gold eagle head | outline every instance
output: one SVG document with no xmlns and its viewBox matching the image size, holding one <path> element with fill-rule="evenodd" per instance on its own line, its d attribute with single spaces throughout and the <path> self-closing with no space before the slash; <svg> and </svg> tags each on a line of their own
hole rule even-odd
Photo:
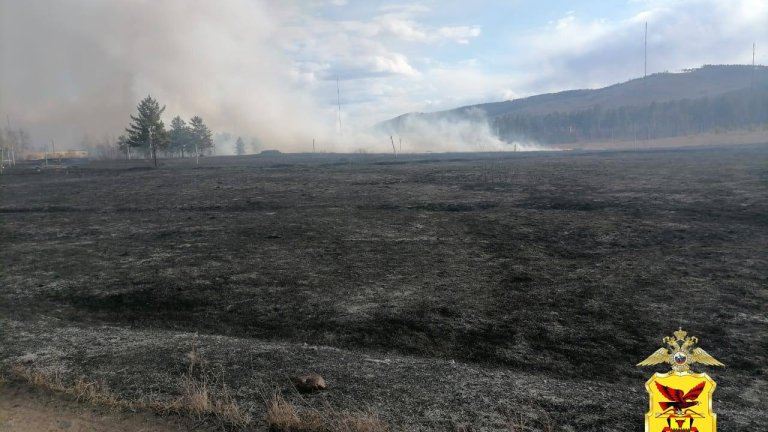
<svg viewBox="0 0 768 432">
<path fill-rule="evenodd" d="M 662 341 L 668 346 L 660 348 L 643 361 L 637 364 L 637 366 L 649 366 L 664 363 L 670 364 L 674 372 L 686 372 L 690 370 L 690 365 L 697 363 L 712 366 L 726 366 L 699 347 L 694 347 L 698 342 L 698 338 L 690 336 L 680 328 L 673 333 L 673 337 L 664 337 Z"/>
</svg>

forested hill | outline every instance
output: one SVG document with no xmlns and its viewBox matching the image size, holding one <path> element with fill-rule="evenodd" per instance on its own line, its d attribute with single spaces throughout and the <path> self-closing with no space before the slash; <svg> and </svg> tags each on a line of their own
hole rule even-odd
<svg viewBox="0 0 768 432">
<path fill-rule="evenodd" d="M 595 90 L 575 90 L 540 95 L 509 101 L 474 105 L 433 113 L 414 113 L 406 114 L 380 124 L 380 128 L 392 133 L 406 134 L 412 121 L 417 120 L 427 121 L 486 116 L 493 132 L 506 141 L 525 140 L 554 144 L 592 141 L 625 140 L 640 138 L 662 138 L 718 131 L 751 128 L 768 124 L 768 66 L 718 65 L 699 68 L 678 73 L 660 73 Z"/>
</svg>

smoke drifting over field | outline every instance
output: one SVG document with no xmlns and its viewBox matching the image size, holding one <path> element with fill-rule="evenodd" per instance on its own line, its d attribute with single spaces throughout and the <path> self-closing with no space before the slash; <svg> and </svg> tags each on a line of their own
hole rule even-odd
<svg viewBox="0 0 768 432">
<path fill-rule="evenodd" d="M 351 151 L 361 148 L 371 151 L 390 151 L 389 138 L 374 137 L 362 131 L 362 125 L 346 124 L 341 135 L 336 126 L 336 106 L 318 104 L 302 86 L 292 63 L 285 55 L 284 48 L 275 42 L 281 16 L 290 12 L 274 3 L 234 0 L 223 2 L 169 0 L 161 2 L 128 1 L 119 3 L 80 1 L 45 2 L 41 1 L 3 3 L 2 64 L 14 66 L 3 70 L 0 109 L 12 119 L 14 125 L 31 129 L 35 148 L 55 140 L 60 148 L 78 148 L 87 134 L 91 140 L 122 133 L 139 100 L 148 94 L 167 106 L 164 117 L 167 126 L 173 116 L 201 116 L 214 131 L 256 139 L 265 147 L 291 151 L 311 151 L 313 137 L 320 151 Z M 410 151 L 423 144 L 430 148 L 462 148 L 447 143 L 448 136 L 465 138 L 473 142 L 486 142 L 472 137 L 473 127 L 457 133 L 455 125 L 449 134 L 437 136 L 438 146 L 426 143 L 428 130 L 421 128 L 418 139 L 409 139 Z M 224 146 L 222 152 L 234 153 L 234 148 Z"/>
<path fill-rule="evenodd" d="M 0 0 L 0 117 L 8 115 L 13 126 L 29 130 L 35 148 L 55 140 L 59 148 L 78 148 L 87 133 L 91 141 L 121 134 L 138 102 L 149 93 L 167 107 L 165 118 L 201 116 L 214 132 L 228 133 L 261 143 L 263 147 L 294 151 L 310 151 L 314 137 L 318 149 L 329 151 L 389 151 L 389 136 L 369 136 L 366 127 L 405 112 L 446 110 L 457 107 L 573 88 L 593 88 L 640 76 L 644 23 L 650 23 L 648 73 L 694 67 L 704 64 L 741 63 L 750 60 L 755 44 L 757 63 L 765 63 L 767 3 L 759 0 L 698 0 L 675 2 L 640 1 L 597 8 L 582 5 L 574 12 L 555 2 L 528 7 L 522 2 L 489 1 L 483 8 L 468 8 L 461 1 L 394 4 L 382 1 L 356 2 L 333 0 L 229 0 L 222 2 L 199 0 L 132 0 L 116 1 L 76 0 Z M 457 150 L 504 146 L 476 122 L 448 122 L 428 127 L 417 125 L 404 140 L 410 150 L 441 148 Z M 336 79 L 340 80 L 343 129 L 338 131 Z M 516 16 L 521 22 L 498 21 L 497 16 Z"/>
<path fill-rule="evenodd" d="M 9 116 L 14 126 L 30 129 L 35 149 L 55 139 L 57 148 L 77 148 L 106 136 L 115 137 L 123 132 L 140 99 L 150 94 L 167 107 L 163 117 L 167 127 L 175 114 L 187 119 L 199 114 L 214 132 L 242 136 L 249 144 L 254 138 L 262 148 L 276 148 L 286 151 L 311 151 L 314 138 L 317 151 L 344 152 L 363 150 L 370 152 L 392 152 L 389 134 L 371 134 L 368 124 L 355 124 L 344 115 L 342 131 L 338 131 L 338 108 L 327 100 L 320 104 L 308 89 L 306 79 L 286 53 L 292 48 L 281 45 L 281 23 L 291 20 L 292 7 L 273 2 L 234 0 L 223 2 L 169 0 L 160 2 L 133 1 L 119 2 L 66 1 L 54 2 L 28 1 L 2 3 L 2 64 L 9 65 L 1 76 L 0 111 Z M 429 123 L 413 120 L 394 140 L 403 139 L 402 151 L 470 151 L 515 149 L 514 144 L 501 142 L 492 134 L 483 118 Z M 219 153 L 235 153 L 232 145 L 218 146 Z M 517 150 L 529 148 L 518 144 Z"/>
<path fill-rule="evenodd" d="M 501 140 L 492 130 L 483 112 L 477 109 L 466 116 L 460 117 L 454 115 L 438 118 L 432 117 L 428 119 L 417 115 L 405 115 L 397 126 L 397 130 L 391 133 L 399 146 L 399 139 L 403 139 L 403 151 L 422 151 L 445 152 L 470 151 L 541 151 L 550 149 L 531 142 L 525 142 L 517 141 L 509 142 Z"/>
<path fill-rule="evenodd" d="M 269 10 L 272 4 L 240 0 L 222 2 L 171 0 L 159 2 L 147 1 L 105 2 L 81 1 L 45 1 L 3 2 L 2 10 L 2 63 L 14 67 L 4 67 L 0 108 L 16 123 L 31 130 L 35 144 L 55 139 L 63 146 L 76 147 L 86 132 L 92 137 L 120 134 L 126 126 L 139 100 L 149 94 L 167 106 L 164 117 L 167 126 L 174 114 L 187 118 L 199 114 L 213 130 L 255 137 L 271 146 L 291 150 L 323 133 L 322 112 L 308 95 L 297 87 L 291 78 L 291 64 L 272 41 L 279 10 Z"/>
</svg>

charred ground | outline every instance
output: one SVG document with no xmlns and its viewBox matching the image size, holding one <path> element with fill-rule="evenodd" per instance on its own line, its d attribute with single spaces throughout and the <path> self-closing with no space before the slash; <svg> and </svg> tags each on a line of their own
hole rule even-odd
<svg viewBox="0 0 768 432">
<path fill-rule="evenodd" d="M 723 428 L 745 432 L 768 419 L 759 409 L 768 401 L 768 331 L 768 146 L 717 149 L 519 154 L 426 155 L 398 158 L 362 155 L 306 155 L 207 159 L 196 169 L 193 161 L 168 161 L 158 169 L 147 169 L 141 162 L 103 163 L 39 172 L 18 167 L 0 177 L 0 263 L 1 362 L 6 366 L 31 353 L 55 351 L 70 373 L 84 373 L 98 366 L 86 360 L 101 328 L 141 335 L 200 333 L 227 336 L 239 357 L 217 354 L 224 368 L 253 368 L 253 356 L 246 358 L 249 340 L 277 356 L 258 365 L 288 371 L 294 349 L 304 368 L 324 369 L 338 385 L 330 401 L 342 406 L 353 398 L 378 409 L 392 424 L 436 430 L 461 423 L 460 418 L 421 424 L 418 418 L 433 414 L 401 408 L 403 393 L 419 404 L 440 399 L 442 410 L 455 414 L 515 410 L 532 403 L 553 415 L 561 426 L 587 430 L 640 430 L 645 406 L 642 385 L 651 372 L 632 366 L 660 346 L 660 338 L 681 326 L 700 338 L 703 347 L 729 367 L 711 372 L 719 383 L 716 406 Z M 98 373 L 107 376 L 112 360 L 139 374 L 145 367 L 171 369 L 181 347 L 145 342 L 156 349 L 140 356 L 109 349 Z M 402 359 L 410 366 L 388 371 L 376 391 L 360 387 L 353 365 L 367 355 Z M 461 387 L 488 380 L 486 390 L 476 389 L 475 402 L 444 400 L 454 389 L 431 381 L 448 379 Z M 539 390 L 567 387 L 560 397 L 545 397 L 520 386 L 522 378 L 550 381 Z M 314 365 L 304 356 L 305 342 L 330 357 Z M 477 416 L 466 423 L 478 427 L 499 427 L 498 418 Z M 75 345 L 88 342 L 89 347 L 63 347 L 49 335 L 64 332 Z M 443 370 L 452 359 L 472 371 Z M 620 408 L 598 401 L 620 398 Z M 114 376 L 112 386 L 132 388 Z"/>
</svg>

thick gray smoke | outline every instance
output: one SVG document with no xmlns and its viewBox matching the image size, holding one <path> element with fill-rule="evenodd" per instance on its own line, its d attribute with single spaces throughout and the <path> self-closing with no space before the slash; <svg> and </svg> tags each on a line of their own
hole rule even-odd
<svg viewBox="0 0 768 432">
<path fill-rule="evenodd" d="M 55 141 L 58 149 L 79 148 L 82 143 L 122 134 L 141 99 L 149 94 L 167 107 L 164 116 L 167 127 L 176 114 L 186 119 L 198 114 L 215 133 L 229 133 L 265 147 L 290 151 L 311 151 L 314 138 L 317 151 L 342 152 L 361 150 L 372 152 L 391 152 L 389 136 L 370 135 L 367 126 L 345 122 L 342 132 L 337 129 L 337 109 L 326 102 L 319 104 L 302 81 L 300 70 L 286 53 L 290 52 L 283 24 L 295 16 L 294 3 L 251 0 L 210 1 L 206 0 L 132 0 L 118 1 L 76 0 L 0 0 L 0 115 L 9 117 L 13 127 L 22 127 L 30 131 L 34 149 Z M 427 122 L 412 120 L 396 139 L 403 139 L 403 152 L 526 150 L 530 145 L 501 142 L 492 134 L 485 119 L 478 117 L 452 121 Z M 216 148 L 221 153 L 235 153 L 231 143 Z"/>
<path fill-rule="evenodd" d="M 324 132 L 318 121 L 320 111 L 309 96 L 295 87 L 291 77 L 292 65 L 274 42 L 276 17 L 283 12 L 276 8 L 281 3 L 244 0 L 211 1 L 179 0 L 150 1 L 140 0 L 114 2 L 87 0 L 46 1 L 42 0 L 0 0 L 0 68 L 0 113 L 7 114 L 14 125 L 31 130 L 35 146 L 54 139 L 64 147 L 77 147 L 85 134 L 94 137 L 121 134 L 140 99 L 150 94 L 167 107 L 164 117 L 167 125 L 175 114 L 187 118 L 199 114 L 213 130 L 255 137 L 275 148 L 292 150 Z"/>
</svg>

